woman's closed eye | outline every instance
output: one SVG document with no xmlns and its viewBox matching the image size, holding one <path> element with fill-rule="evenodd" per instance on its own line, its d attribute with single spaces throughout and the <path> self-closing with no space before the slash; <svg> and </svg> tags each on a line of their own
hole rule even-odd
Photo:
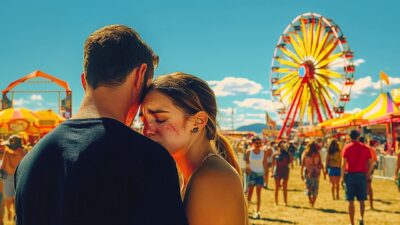
<svg viewBox="0 0 400 225">
<path fill-rule="evenodd" d="M 168 120 L 166 119 L 163 120 L 157 119 L 154 121 L 159 124 L 162 124 L 166 122 Z"/>
</svg>

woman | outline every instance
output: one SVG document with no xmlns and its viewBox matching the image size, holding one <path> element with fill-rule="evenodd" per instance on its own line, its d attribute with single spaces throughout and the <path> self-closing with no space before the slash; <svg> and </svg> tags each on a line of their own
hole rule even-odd
<svg viewBox="0 0 400 225">
<path fill-rule="evenodd" d="M 328 148 L 328 152 L 325 165 L 326 165 L 327 173 L 328 173 L 331 185 L 331 191 L 333 200 L 339 200 L 339 185 L 341 173 L 341 166 L 342 160 L 341 151 L 338 144 L 336 140 L 332 140 Z M 336 191 L 336 196 L 335 194 Z"/>
<path fill-rule="evenodd" d="M 142 105 L 141 116 L 144 126 L 144 134 L 165 147 L 175 160 L 183 176 L 182 193 L 185 208 L 189 224 L 194 225 L 212 224 L 227 225 L 240 225 L 247 224 L 247 209 L 241 183 L 241 171 L 232 149 L 225 138 L 218 132 L 216 123 L 217 109 L 215 95 L 206 82 L 194 76 L 182 73 L 174 73 L 169 75 L 160 77 L 153 82 L 149 89 Z"/>
<path fill-rule="evenodd" d="M 324 179 L 326 179 L 326 174 L 324 170 L 317 144 L 313 142 L 309 145 L 308 145 L 302 157 L 301 176 L 302 180 L 305 180 L 306 185 L 307 189 L 307 193 L 311 207 L 313 208 L 315 204 L 317 198 L 319 186 L 319 180 L 321 169 L 324 175 Z M 305 171 L 303 170 L 305 166 Z"/>
<path fill-rule="evenodd" d="M 251 202 L 252 195 L 255 187 L 256 187 L 257 203 L 257 209 L 253 216 L 254 219 L 260 219 L 261 195 L 262 188 L 264 184 L 264 176 L 266 172 L 267 164 L 267 154 L 262 149 L 262 140 L 258 137 L 254 137 L 252 140 L 253 148 L 246 152 L 245 160 L 246 162 L 246 172 L 248 176 L 248 199 L 247 197 L 248 202 Z"/>
<path fill-rule="evenodd" d="M 278 197 L 279 189 L 282 185 L 283 191 L 283 196 L 285 205 L 287 205 L 287 187 L 289 175 L 289 164 L 291 163 L 291 159 L 289 154 L 286 149 L 283 141 L 280 141 L 277 147 L 277 151 L 272 155 L 272 166 L 273 176 L 271 176 L 275 178 L 275 204 L 278 205 Z"/>
</svg>

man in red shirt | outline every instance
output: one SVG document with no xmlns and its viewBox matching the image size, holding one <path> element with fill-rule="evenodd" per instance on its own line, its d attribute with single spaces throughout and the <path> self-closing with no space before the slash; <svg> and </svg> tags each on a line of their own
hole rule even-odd
<svg viewBox="0 0 400 225">
<path fill-rule="evenodd" d="M 361 217 L 359 223 L 360 225 L 364 225 L 364 209 L 365 207 L 364 202 L 367 198 L 367 181 L 369 178 L 372 168 L 373 170 L 371 155 L 369 148 L 363 144 L 358 141 L 360 134 L 357 130 L 351 130 L 350 137 L 352 142 L 345 146 L 342 152 L 343 159 L 342 162 L 342 184 L 345 183 L 346 185 L 346 198 L 349 202 L 349 215 L 351 224 L 354 225 L 354 197 L 356 197 L 360 204 L 360 213 Z"/>
</svg>

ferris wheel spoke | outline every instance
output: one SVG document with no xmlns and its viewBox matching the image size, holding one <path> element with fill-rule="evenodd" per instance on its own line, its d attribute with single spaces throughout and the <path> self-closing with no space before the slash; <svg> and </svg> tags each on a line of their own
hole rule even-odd
<svg viewBox="0 0 400 225">
<path fill-rule="evenodd" d="M 320 103 L 321 103 L 322 108 L 325 115 L 325 118 L 330 117 L 328 118 L 332 118 L 332 114 L 328 103 L 325 97 L 324 93 L 326 93 L 326 92 L 325 88 L 321 86 L 318 82 L 315 82 L 313 85 L 313 87 L 316 93 Z"/>
<path fill-rule="evenodd" d="M 307 45 L 308 51 L 308 56 L 311 56 L 312 50 L 312 44 L 314 40 L 313 41 L 314 31 L 314 22 L 311 22 L 311 26 L 308 27 L 308 47 Z"/>
<path fill-rule="evenodd" d="M 289 73 L 281 78 L 277 81 L 277 84 L 281 84 L 285 83 L 293 78 L 294 78 L 298 76 L 298 72 L 296 71 Z"/>
<path fill-rule="evenodd" d="M 299 60 L 298 56 L 288 49 L 287 49 L 283 47 L 282 49 L 281 47 L 282 52 L 287 56 L 294 60 L 298 63 L 300 64 L 302 63 L 300 59 Z"/>
<path fill-rule="evenodd" d="M 291 80 L 280 87 L 276 90 L 279 93 L 283 92 L 282 91 L 286 89 L 287 90 L 293 90 L 293 86 L 294 88 L 296 84 L 297 86 L 298 84 L 300 80 L 301 79 L 293 79 Z"/>
<path fill-rule="evenodd" d="M 289 97 L 287 96 L 290 96 L 290 98 L 288 99 L 292 100 L 293 98 L 293 96 L 296 91 L 292 91 L 292 90 L 296 90 L 300 87 L 301 81 L 300 83 L 300 79 L 299 79 L 294 80 L 294 81 L 284 85 L 286 86 L 281 87 L 282 89 L 282 99 L 285 99 Z M 283 90 L 286 90 L 284 93 Z M 292 94 L 290 95 L 288 94 Z"/>
<path fill-rule="evenodd" d="M 323 35 L 323 36 L 322 40 L 318 42 L 317 46 L 317 50 L 316 48 L 314 55 L 313 53 L 313 58 L 315 58 L 319 55 L 321 50 L 322 50 L 329 35 L 330 34 L 325 32 Z"/>
<path fill-rule="evenodd" d="M 315 67 L 317 69 L 324 67 L 332 62 L 338 58 L 342 56 L 343 56 L 343 52 L 342 52 L 335 54 L 328 57 L 328 58 L 323 60 L 318 63 Z"/>
<path fill-rule="evenodd" d="M 334 41 L 332 42 L 334 43 L 331 43 L 317 56 L 316 61 L 319 62 L 327 56 L 328 56 L 331 51 L 332 50 L 337 47 L 338 41 L 336 40 Z"/>
<path fill-rule="evenodd" d="M 302 41 L 301 42 L 300 38 L 297 33 L 293 36 L 295 37 L 291 36 L 291 43 L 293 46 L 296 52 L 300 57 L 301 59 L 305 60 L 305 52 Z M 300 39 L 300 42 L 297 41 L 299 41 Z"/>
<path fill-rule="evenodd" d="M 322 83 L 317 79 L 317 80 L 316 84 L 317 82 L 318 87 L 322 92 L 324 95 L 326 99 L 328 99 L 330 104 L 333 105 L 334 105 L 334 102 L 332 98 L 327 89 L 328 87 L 329 89 L 329 84 L 324 83 L 326 84 L 325 85 Z M 335 87 L 334 84 L 333 86 Z"/>
<path fill-rule="evenodd" d="M 311 98 L 313 102 L 314 108 L 315 106 L 315 110 L 317 113 L 319 123 L 320 122 L 324 121 L 323 120 L 321 114 L 321 112 L 319 108 L 317 97 L 315 91 L 312 86 L 313 85 L 308 85 L 310 92 Z"/>
<path fill-rule="evenodd" d="M 298 68 L 300 64 L 297 63 L 292 61 L 285 60 L 281 58 L 277 58 L 276 60 L 280 63 L 288 66 L 293 67 L 297 69 Z"/>
<path fill-rule="evenodd" d="M 315 72 L 317 74 L 321 74 L 326 76 L 330 78 L 334 78 L 341 79 L 343 78 L 343 75 L 337 72 L 327 69 L 316 69 Z"/>
<path fill-rule="evenodd" d="M 273 70 L 275 71 L 273 72 L 280 73 L 288 73 L 295 72 L 296 70 L 292 68 L 278 68 Z"/>
<path fill-rule="evenodd" d="M 315 55 L 315 50 L 316 52 L 317 45 L 319 41 L 321 32 L 321 24 L 322 20 L 319 20 L 318 23 L 316 32 L 313 33 L 313 42 L 312 46 L 311 50 L 312 49 L 310 54 L 313 56 Z"/>
<path fill-rule="evenodd" d="M 308 36 L 307 29 L 306 27 L 303 19 L 300 19 L 301 23 L 301 28 L 303 39 L 304 46 L 305 52 L 307 56 L 309 55 L 308 44 L 309 39 Z"/>
</svg>

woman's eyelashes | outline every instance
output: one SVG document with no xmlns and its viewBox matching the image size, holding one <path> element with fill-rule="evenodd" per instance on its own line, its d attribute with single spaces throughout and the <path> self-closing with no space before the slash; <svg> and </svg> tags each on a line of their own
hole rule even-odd
<svg viewBox="0 0 400 225">
<path fill-rule="evenodd" d="M 164 119 L 165 120 L 156 119 L 155 122 L 159 124 L 162 124 L 166 122 L 168 120 Z"/>
</svg>

